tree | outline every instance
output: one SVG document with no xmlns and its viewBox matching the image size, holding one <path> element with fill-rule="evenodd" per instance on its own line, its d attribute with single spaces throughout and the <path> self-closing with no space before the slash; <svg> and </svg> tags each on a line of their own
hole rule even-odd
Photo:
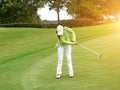
<svg viewBox="0 0 120 90">
<path fill-rule="evenodd" d="M 60 17 L 59 12 L 60 14 L 60 9 L 63 9 L 66 5 L 66 3 L 70 0 L 46 0 L 46 2 L 49 6 L 50 11 L 51 10 L 55 10 L 57 13 L 58 24 L 60 24 Z"/>
<path fill-rule="evenodd" d="M 71 1 L 67 4 L 66 8 L 67 7 L 68 14 L 72 15 L 74 19 L 75 18 L 91 18 L 95 20 L 98 20 L 102 18 L 102 14 L 98 8 L 100 7 L 100 4 L 97 2 L 98 0 L 97 1 L 93 0 L 69 0 Z"/>
<path fill-rule="evenodd" d="M 120 0 L 69 0 L 71 1 L 67 4 L 66 8 L 67 7 L 68 14 L 72 15 L 74 18 L 79 18 L 83 17 L 81 18 L 85 17 L 88 18 L 92 18 L 96 20 L 98 20 L 102 18 L 104 16 L 102 15 L 107 16 L 108 16 L 108 19 L 110 15 L 111 17 L 111 15 L 117 18 L 120 18 L 120 9 L 119 4 L 120 6 Z"/>
<path fill-rule="evenodd" d="M 34 23 L 37 23 L 38 17 L 37 12 L 37 8 L 39 8 L 44 7 L 45 1 L 43 0 L 21 0 L 25 5 L 26 9 L 30 11 L 29 12 L 32 18 Z"/>
<path fill-rule="evenodd" d="M 11 0 L 1 0 L 0 3 L 0 22 L 4 22 L 2 23 L 7 22 L 4 20 L 8 19 L 9 15 L 8 17 L 9 14 L 7 13 L 9 9 L 9 8 L 13 6 L 13 4 Z"/>
<path fill-rule="evenodd" d="M 38 21 L 37 9 L 38 7 L 40 8 L 44 6 L 44 0 L 0 0 L 0 23 L 37 23 Z"/>
<path fill-rule="evenodd" d="M 108 19 L 110 19 L 109 16 L 111 16 L 111 15 L 117 18 L 120 18 L 120 9 L 119 4 L 120 6 L 120 0 L 104 0 L 104 6 L 102 10 L 104 15 L 107 17 L 108 15 Z"/>
</svg>

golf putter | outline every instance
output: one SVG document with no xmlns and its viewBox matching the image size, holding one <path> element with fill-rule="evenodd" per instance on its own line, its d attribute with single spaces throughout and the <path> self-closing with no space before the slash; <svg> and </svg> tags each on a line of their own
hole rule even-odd
<svg viewBox="0 0 120 90">
<path fill-rule="evenodd" d="M 101 58 L 102 56 L 103 55 L 99 53 L 89 48 L 88 48 L 85 46 L 81 44 L 79 44 L 79 46 L 95 54 L 99 57 L 97 58 Z"/>
</svg>

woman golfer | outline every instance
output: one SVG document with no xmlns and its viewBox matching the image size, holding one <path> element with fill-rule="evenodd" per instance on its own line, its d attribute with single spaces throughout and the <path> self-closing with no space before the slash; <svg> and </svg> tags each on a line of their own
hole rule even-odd
<svg viewBox="0 0 120 90">
<path fill-rule="evenodd" d="M 65 27 L 61 26 L 63 25 L 58 25 L 57 28 L 56 35 L 57 33 L 58 41 L 58 46 L 57 44 L 58 50 L 58 61 L 56 74 L 56 78 L 59 79 L 61 77 L 62 71 L 62 64 L 64 52 L 64 49 L 66 51 L 67 65 L 68 63 L 69 76 L 72 77 L 74 76 L 72 64 L 71 51 L 71 45 L 78 45 L 78 42 L 76 40 L 76 36 L 74 32 L 71 28 Z"/>
</svg>

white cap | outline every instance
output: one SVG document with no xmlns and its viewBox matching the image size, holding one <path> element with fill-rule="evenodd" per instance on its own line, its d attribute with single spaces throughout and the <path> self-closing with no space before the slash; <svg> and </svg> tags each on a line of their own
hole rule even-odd
<svg viewBox="0 0 120 90">
<path fill-rule="evenodd" d="M 58 25 L 57 28 L 57 35 L 63 35 L 63 33 L 64 27 L 62 25 Z"/>
</svg>

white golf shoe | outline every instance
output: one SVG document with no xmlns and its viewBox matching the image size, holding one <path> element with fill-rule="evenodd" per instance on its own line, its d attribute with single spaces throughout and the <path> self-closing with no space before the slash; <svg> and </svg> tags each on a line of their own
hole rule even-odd
<svg viewBox="0 0 120 90">
<path fill-rule="evenodd" d="M 69 75 L 71 79 L 72 78 L 75 76 L 72 74 Z"/>
<path fill-rule="evenodd" d="M 57 74 L 56 76 L 56 80 L 57 79 L 61 78 L 61 74 Z"/>
</svg>

